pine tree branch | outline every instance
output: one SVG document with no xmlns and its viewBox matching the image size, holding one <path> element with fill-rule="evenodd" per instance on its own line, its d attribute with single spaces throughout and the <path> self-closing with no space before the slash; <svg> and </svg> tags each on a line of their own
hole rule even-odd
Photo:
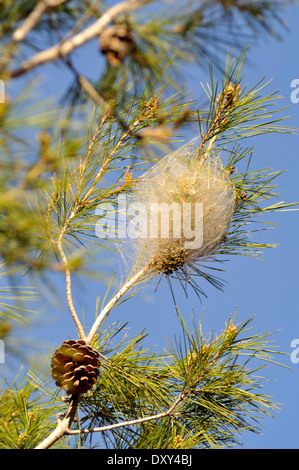
<svg viewBox="0 0 299 470">
<path fill-rule="evenodd" d="M 197 157 L 202 162 L 208 158 L 211 149 L 214 143 L 217 138 L 218 133 L 226 122 L 231 112 L 233 111 L 240 92 L 240 84 L 234 85 L 230 82 L 224 89 L 222 93 L 217 96 L 217 100 L 218 107 L 214 117 L 206 133 L 202 138 L 202 140 L 197 152 Z M 208 141 L 207 150 L 202 156 L 203 149 Z"/>
<path fill-rule="evenodd" d="M 92 194 L 97 184 L 107 170 L 110 163 L 114 156 L 130 135 L 138 126 L 141 121 L 139 117 L 128 127 L 119 139 L 108 155 L 103 162 L 98 171 L 94 177 L 92 182 L 90 186 L 86 192 L 81 198 L 77 198 L 74 203 L 74 206 L 65 222 L 64 226 L 61 231 L 62 238 L 65 235 L 66 231 L 70 224 L 84 204 L 86 204 L 89 198 Z M 81 164 L 80 173 L 81 174 L 79 183 L 77 188 L 79 189 L 83 183 L 83 179 L 85 170 L 88 164 L 89 159 L 91 155 L 92 150 L 100 131 L 102 127 L 111 115 L 108 109 L 104 114 L 98 127 L 89 145 L 89 147 L 83 163 Z"/>
<path fill-rule="evenodd" d="M 66 291 L 67 301 L 71 315 L 76 325 L 78 333 L 80 339 L 85 339 L 85 335 L 84 330 L 78 317 L 74 306 L 72 298 L 71 281 L 71 276 L 70 271 L 68 267 L 68 263 L 67 258 L 62 247 L 62 242 L 63 234 L 62 232 L 57 241 L 56 245 L 61 258 L 64 265 L 65 270 L 66 286 Z"/>
<path fill-rule="evenodd" d="M 150 268 L 149 268 L 148 264 L 143 268 L 136 274 L 127 280 L 122 287 L 112 299 L 108 303 L 104 308 L 99 315 L 91 328 L 89 333 L 86 339 L 87 344 L 91 344 L 96 333 L 103 321 L 110 312 L 111 310 L 124 295 L 144 276 L 148 273 Z"/>
<path fill-rule="evenodd" d="M 68 410 L 64 418 L 65 419 L 60 420 L 57 415 L 58 424 L 54 431 L 37 446 L 36 445 L 35 449 L 48 449 L 64 435 L 65 435 L 75 417 L 78 406 L 80 399 L 80 395 L 72 395 L 69 405 Z"/>
<path fill-rule="evenodd" d="M 121 427 L 132 426 L 139 424 L 164 418 L 171 415 L 181 402 L 182 402 L 193 392 L 196 387 L 208 372 L 214 366 L 230 345 L 234 339 L 237 331 L 236 327 L 229 326 L 227 331 L 220 336 L 224 337 L 224 342 L 220 346 L 215 356 L 201 372 L 201 373 L 197 378 L 196 383 L 191 383 L 187 386 L 183 388 L 178 397 L 170 407 L 169 409 L 163 412 L 153 415 L 104 426 L 99 427 L 95 427 L 91 429 L 75 430 L 71 430 L 70 426 L 75 416 L 80 399 L 79 395 L 73 396 L 69 405 L 68 412 L 63 420 L 58 419 L 58 424 L 54 431 L 40 444 L 35 448 L 40 449 L 46 449 L 50 447 L 60 438 L 64 435 L 69 435 L 88 434 L 96 432 L 101 432 L 110 431 Z M 138 274 L 132 277 L 112 300 L 118 301 L 121 292 L 124 293 L 126 287 L 128 290 L 137 280 L 141 276 L 144 274 L 142 269 Z M 200 388 L 196 390 L 199 392 Z"/>
<path fill-rule="evenodd" d="M 71 275 L 68 266 L 67 258 L 62 247 L 62 241 L 71 221 L 76 215 L 79 209 L 88 199 L 92 193 L 96 185 L 106 170 L 114 155 L 134 129 L 139 125 L 140 121 L 138 118 L 123 134 L 106 158 L 85 195 L 80 199 L 75 201 L 74 206 L 70 214 L 61 230 L 57 241 L 55 242 L 65 269 L 66 285 L 66 292 L 69 309 L 78 331 L 79 338 L 86 340 L 89 345 L 103 320 L 117 302 L 148 270 L 148 268 L 144 269 L 128 281 L 127 281 L 123 287 L 107 305 L 95 322 L 87 338 L 85 336 L 84 330 L 79 319 L 74 306 L 72 298 L 71 281 Z M 81 177 L 79 184 L 80 188 L 80 182 L 83 182 L 82 177 L 89 158 L 94 143 L 102 126 L 108 118 L 109 112 L 106 112 L 103 117 L 99 126 L 89 146 L 85 160 L 82 166 Z"/>
<path fill-rule="evenodd" d="M 187 391 L 182 391 L 180 395 L 168 410 L 151 416 L 136 419 L 97 428 L 86 430 L 71 430 L 70 426 L 74 419 L 80 399 L 80 395 L 73 395 L 70 401 L 69 407 L 65 417 L 61 420 L 57 414 L 57 421 L 58 423 L 54 431 L 38 445 L 34 449 L 48 449 L 63 436 L 66 435 L 85 434 L 95 432 L 102 432 L 111 430 L 122 427 L 134 425 L 159 419 L 170 416 L 180 403 L 187 397 Z"/>
<path fill-rule="evenodd" d="M 118 3 L 110 8 L 93 24 L 74 36 L 55 45 L 43 51 L 38 53 L 21 63 L 20 67 L 8 73 L 9 77 L 13 78 L 18 77 L 41 65 L 69 55 L 72 51 L 83 45 L 96 37 L 100 36 L 104 29 L 119 16 L 130 12 L 140 8 L 150 2 L 152 0 L 128 0 Z"/>
<path fill-rule="evenodd" d="M 187 394 L 186 392 L 182 392 L 177 399 L 168 410 L 154 415 L 136 419 L 113 424 L 105 426 L 92 428 L 93 429 L 73 430 L 67 429 L 66 434 L 70 435 L 83 434 L 87 434 L 95 432 L 101 432 L 108 431 L 122 427 L 135 425 L 163 418 L 171 415 L 180 403 L 185 399 Z"/>
<path fill-rule="evenodd" d="M 105 108 L 108 113 L 108 109 L 111 113 L 111 110 L 107 102 L 101 97 L 97 91 L 93 86 L 88 80 L 88 79 L 79 73 L 68 58 L 65 58 L 64 60 L 66 64 L 72 72 L 76 78 L 76 79 L 82 88 L 96 104 L 102 108 Z"/>
<path fill-rule="evenodd" d="M 66 292 L 69 309 L 78 331 L 79 338 L 86 340 L 88 344 L 90 344 L 97 330 L 106 316 L 118 301 L 149 269 L 145 268 L 138 273 L 125 283 L 122 288 L 107 305 L 95 322 L 87 338 L 85 336 L 84 330 L 78 317 L 72 299 L 71 280 L 71 276 L 68 264 L 67 258 L 62 247 L 62 240 L 71 221 L 75 217 L 79 207 L 87 201 L 97 183 L 105 172 L 113 156 L 131 132 L 140 123 L 138 118 L 121 137 L 106 159 L 96 175 L 92 184 L 86 193 L 80 201 L 75 201 L 74 206 L 61 231 L 56 244 L 59 253 L 65 268 L 66 286 Z M 89 158 L 93 143 L 100 129 L 107 118 L 109 113 L 105 113 L 99 126 L 89 147 L 83 166 L 86 165 Z"/>
<path fill-rule="evenodd" d="M 108 167 L 108 166 L 116 152 L 118 151 L 121 146 L 134 130 L 135 129 L 137 128 L 140 123 L 140 118 L 137 118 L 122 135 L 121 137 L 113 148 L 108 156 L 103 163 L 101 167 L 95 176 L 92 184 L 89 189 L 86 193 L 80 203 L 84 203 L 92 193 L 96 185 L 100 180 L 105 172 L 107 171 Z"/>
<path fill-rule="evenodd" d="M 90 81 L 83 75 L 78 72 L 74 66 L 69 58 L 64 58 L 64 61 L 74 75 L 77 81 L 81 87 L 85 92 L 100 108 L 104 110 L 104 120 L 105 122 L 107 117 L 114 118 L 123 129 L 125 131 L 131 130 L 133 129 L 128 129 L 124 122 L 120 118 L 106 99 L 100 95 L 98 91 L 94 87 Z M 131 127 L 134 128 L 135 124 Z M 136 124 L 140 123 L 138 121 Z"/>
</svg>

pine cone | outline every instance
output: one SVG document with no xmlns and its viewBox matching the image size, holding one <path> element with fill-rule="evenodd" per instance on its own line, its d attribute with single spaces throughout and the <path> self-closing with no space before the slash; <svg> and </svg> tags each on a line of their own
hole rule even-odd
<svg viewBox="0 0 299 470">
<path fill-rule="evenodd" d="M 104 30 L 100 37 L 99 46 L 101 51 L 106 57 L 109 63 L 113 66 L 119 66 L 124 60 L 127 55 L 134 46 L 134 38 L 131 32 L 129 27 L 125 25 L 113 25 L 108 28 Z"/>
<path fill-rule="evenodd" d="M 79 394 L 86 393 L 96 383 L 99 372 L 100 361 L 98 352 L 82 340 L 68 340 L 63 342 L 61 346 L 55 352 L 51 360 L 52 376 L 55 381 L 56 385 L 65 389 L 67 394 Z"/>
</svg>

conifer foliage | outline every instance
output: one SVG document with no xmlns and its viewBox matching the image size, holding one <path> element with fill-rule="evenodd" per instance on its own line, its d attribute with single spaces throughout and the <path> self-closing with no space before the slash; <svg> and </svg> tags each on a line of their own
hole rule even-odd
<svg viewBox="0 0 299 470">
<path fill-rule="evenodd" d="M 227 317 L 222 331 L 215 335 L 203 332 L 200 319 L 195 316 L 191 332 L 178 305 L 168 304 L 180 331 L 180 338 L 162 346 L 162 353 L 145 346 L 145 332 L 129 337 L 125 322 L 115 323 L 113 308 L 131 300 L 145 285 L 152 289 L 165 279 L 171 292 L 194 290 L 200 307 L 208 284 L 222 290 L 219 262 L 237 255 L 261 256 L 264 249 L 274 246 L 254 239 L 260 220 L 267 224 L 267 214 L 294 206 L 276 199 L 277 171 L 250 168 L 256 136 L 267 133 L 293 132 L 283 125 L 284 114 L 276 105 L 279 94 L 267 92 L 267 83 L 257 77 L 256 85 L 248 89 L 243 74 L 247 43 L 259 35 L 279 35 L 285 1 L 181 1 L 125 0 L 120 2 L 63 0 L 20 1 L 2 0 L 0 7 L 0 76 L 6 92 L 0 107 L 0 247 L 1 267 L 0 339 L 5 344 L 6 358 L 22 359 L 25 369 L 1 381 L 0 408 L 0 449 L 54 448 L 181 449 L 221 447 L 240 443 L 243 431 L 258 431 L 263 416 L 278 410 L 274 401 L 260 391 L 265 378 L 257 372 L 279 353 L 272 345 L 271 334 L 251 334 L 250 320 L 239 322 L 236 315 Z M 61 301 L 66 299 L 69 321 L 64 332 L 64 341 L 43 357 L 44 348 L 39 344 L 38 360 L 33 361 L 30 341 L 22 342 L 28 325 L 35 326 L 44 307 L 45 290 Z M 94 313 L 79 314 L 74 277 L 84 280 L 85 271 L 95 279 L 103 277 L 108 289 L 103 300 L 97 299 Z M 39 76 L 50 66 L 62 67 L 71 79 L 61 84 L 63 94 L 55 102 L 44 96 L 37 97 Z M 189 64 L 197 65 L 199 73 L 210 65 L 210 77 L 197 101 L 190 100 L 184 86 Z M 157 215 L 154 235 L 140 232 L 140 226 L 147 227 L 153 207 L 172 207 L 170 219 Z M 93 78 L 88 77 L 75 54 L 86 46 L 94 65 Z M 124 259 L 124 273 L 105 271 L 105 255 Z M 126 234 L 115 234 L 115 219 L 125 221 Z M 139 209 L 138 224 L 127 210 L 128 206 Z M 186 218 L 190 222 L 188 234 L 183 229 Z M 60 275 L 65 279 L 61 293 Z"/>
</svg>

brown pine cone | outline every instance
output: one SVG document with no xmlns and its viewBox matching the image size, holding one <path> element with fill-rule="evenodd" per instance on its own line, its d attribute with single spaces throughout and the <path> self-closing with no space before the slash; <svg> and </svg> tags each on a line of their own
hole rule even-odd
<svg viewBox="0 0 299 470">
<path fill-rule="evenodd" d="M 118 66 L 123 62 L 130 50 L 134 48 L 134 38 L 128 26 L 116 24 L 111 26 L 103 31 L 100 37 L 99 44 L 101 52 L 105 55 L 109 63 L 113 66 Z"/>
<path fill-rule="evenodd" d="M 82 340 L 65 340 L 62 344 L 55 352 L 51 360 L 52 376 L 57 386 L 64 388 L 67 394 L 79 394 L 86 393 L 96 383 L 99 373 L 99 368 L 100 364 L 98 352 Z"/>
</svg>

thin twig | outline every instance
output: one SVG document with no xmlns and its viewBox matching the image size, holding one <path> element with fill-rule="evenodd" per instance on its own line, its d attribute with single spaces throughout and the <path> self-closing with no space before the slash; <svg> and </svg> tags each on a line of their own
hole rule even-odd
<svg viewBox="0 0 299 470">
<path fill-rule="evenodd" d="M 57 425 L 53 432 L 38 445 L 34 449 L 48 449 L 64 435 L 69 435 L 84 434 L 96 432 L 102 432 L 122 427 L 129 426 L 164 418 L 171 415 L 175 409 L 186 397 L 188 393 L 183 390 L 177 399 L 168 410 L 154 415 L 114 424 L 88 430 L 71 430 L 70 426 L 76 414 L 81 395 L 73 395 L 71 399 L 67 413 L 63 419 L 60 419 L 61 414 L 57 415 Z"/>
<path fill-rule="evenodd" d="M 197 158 L 199 158 L 201 162 L 204 162 L 208 157 L 214 143 L 218 136 L 218 133 L 221 129 L 221 124 L 224 124 L 227 120 L 231 112 L 234 110 L 236 102 L 239 96 L 240 90 L 240 84 L 234 85 L 230 82 L 225 88 L 221 94 L 219 94 L 216 101 L 218 105 L 218 109 L 206 133 L 202 138 L 202 141 L 197 151 Z M 206 148 L 205 152 L 203 152 L 205 145 L 208 141 L 209 142 Z"/>
<path fill-rule="evenodd" d="M 79 190 L 83 182 L 84 171 L 87 166 L 88 161 L 90 157 L 93 146 L 95 143 L 101 129 L 109 117 L 109 112 L 106 112 L 103 116 L 100 123 L 95 132 L 89 145 L 88 150 L 83 163 L 80 163 L 80 177 L 78 185 L 78 190 Z M 74 201 L 74 206 L 67 219 L 65 222 L 64 226 L 61 231 L 62 237 L 63 237 L 69 225 L 72 220 L 77 214 L 78 210 L 87 199 L 85 194 L 83 199 L 76 198 L 75 203 Z M 90 196 L 90 190 L 88 194 Z"/>
<path fill-rule="evenodd" d="M 211 134 L 216 130 L 220 120 L 222 113 L 222 109 L 218 109 L 217 113 L 206 133 L 203 137 L 200 145 L 197 151 L 197 158 L 201 158 L 200 159 L 201 162 L 205 160 L 207 157 L 217 137 L 217 134 L 214 134 L 211 138 Z M 208 140 L 210 142 L 209 143 L 205 153 L 202 153 L 205 145 Z"/>
<path fill-rule="evenodd" d="M 126 281 L 122 287 L 113 298 L 109 301 L 95 321 L 93 325 L 90 330 L 89 334 L 87 335 L 86 340 L 87 344 L 91 344 L 94 337 L 101 324 L 106 317 L 110 312 L 111 310 L 117 303 L 129 290 L 131 288 L 144 276 L 148 273 L 150 268 L 149 268 L 148 264 L 143 268 L 133 276 Z"/>
<path fill-rule="evenodd" d="M 68 429 L 65 433 L 71 435 L 82 434 L 86 434 L 96 432 L 102 432 L 111 430 L 116 429 L 121 427 L 130 426 L 151 421 L 163 418 L 168 416 L 172 414 L 175 409 L 179 404 L 179 403 L 185 399 L 186 395 L 183 391 L 178 398 L 168 410 L 164 412 L 159 413 L 155 415 L 145 417 L 127 421 L 122 422 L 100 427 L 90 429 L 76 430 L 72 430 Z"/>
<path fill-rule="evenodd" d="M 84 91 L 92 98 L 99 107 L 104 108 L 105 108 L 105 112 L 111 111 L 110 110 L 110 108 L 103 98 L 102 98 L 93 86 L 88 80 L 86 80 L 88 79 L 79 73 L 77 71 L 71 62 L 70 59 L 66 58 L 64 60 L 66 64 L 70 69 L 74 75 L 75 75 L 76 79 L 81 86 Z"/>
<path fill-rule="evenodd" d="M 87 6 L 86 10 L 82 16 L 67 34 L 64 38 L 64 42 L 66 41 L 71 37 L 78 33 L 85 25 L 90 19 L 93 15 L 99 17 L 101 16 L 101 12 L 95 7 L 102 3 L 102 0 L 94 0 L 94 1 L 91 5 Z"/>
<path fill-rule="evenodd" d="M 85 335 L 84 330 L 78 317 L 73 303 L 72 297 L 71 280 L 71 276 L 70 271 L 68 267 L 68 263 L 67 258 L 62 247 L 62 243 L 63 233 L 61 233 L 56 243 L 60 256 L 64 265 L 66 282 L 66 293 L 68 306 L 73 319 L 76 325 L 78 333 L 80 339 L 85 339 Z"/>
<path fill-rule="evenodd" d="M 95 176 L 93 182 L 84 196 L 81 200 L 81 204 L 85 202 L 88 198 L 94 189 L 94 188 L 101 178 L 107 169 L 109 164 L 111 161 L 114 155 L 115 154 L 126 139 L 131 133 L 140 123 L 140 119 L 139 118 L 124 132 L 119 140 L 113 148 L 108 156 L 103 163 L 101 167 Z"/>
<path fill-rule="evenodd" d="M 80 200 L 76 200 L 74 207 L 70 214 L 66 223 L 66 225 L 69 225 L 70 221 L 74 218 L 77 212 L 79 206 L 81 207 L 88 199 L 92 193 L 96 185 L 99 181 L 107 169 L 114 155 L 119 149 L 126 139 L 130 134 L 138 125 L 140 123 L 140 119 L 137 119 L 122 135 L 105 160 L 98 171 L 93 180 L 93 181 L 88 190 Z M 85 159 L 83 163 L 83 171 L 87 163 L 88 158 L 89 159 L 92 148 L 98 134 L 99 130 L 108 118 L 109 118 L 110 114 L 108 110 L 104 115 L 101 121 L 100 125 L 95 134 L 91 142 Z"/>
<path fill-rule="evenodd" d="M 66 64 L 70 69 L 74 75 L 77 81 L 81 87 L 92 100 L 104 111 L 104 115 L 115 119 L 122 128 L 124 132 L 128 132 L 128 127 L 125 123 L 105 98 L 103 98 L 86 77 L 79 73 L 74 66 L 71 61 L 69 57 L 63 59 Z"/>
</svg>

